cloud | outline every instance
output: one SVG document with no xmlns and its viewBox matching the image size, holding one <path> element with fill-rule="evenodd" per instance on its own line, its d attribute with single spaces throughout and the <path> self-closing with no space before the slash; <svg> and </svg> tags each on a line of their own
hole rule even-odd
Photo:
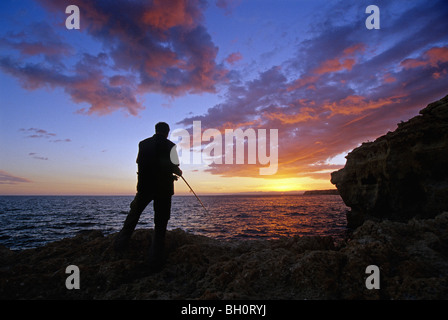
<svg viewBox="0 0 448 320">
<path fill-rule="evenodd" d="M 24 57 L 18 59 L 12 54 L 0 58 L 0 68 L 5 72 L 17 77 L 25 88 L 31 90 L 44 87 L 62 88 L 76 104 L 86 103 L 88 107 L 79 109 L 79 113 L 105 115 L 120 110 L 131 115 L 137 115 L 146 107 L 143 103 L 143 95 L 147 93 L 160 93 L 174 98 L 190 93 L 216 92 L 216 86 L 227 81 L 228 70 L 215 62 L 218 50 L 203 24 L 203 12 L 208 4 L 206 0 L 140 1 L 101 1 L 79 0 L 73 1 L 37 0 L 49 12 L 64 19 L 65 6 L 75 3 L 81 10 L 83 35 L 90 37 L 102 45 L 102 51 L 97 53 L 73 52 L 73 47 L 62 42 L 50 31 L 55 41 L 45 41 L 45 34 L 32 34 L 29 27 L 18 40 L 13 40 L 12 34 L 4 44 L 21 53 Z M 44 56 L 41 61 L 35 60 L 39 56 Z"/>
<path fill-rule="evenodd" d="M 113 62 L 113 66 L 119 70 L 137 72 L 139 76 L 138 81 L 139 88 L 145 92 L 157 92 L 173 96 L 178 96 L 192 92 L 215 92 L 215 85 L 221 81 L 227 71 L 215 63 L 218 48 L 214 45 L 210 36 L 202 23 L 204 19 L 203 14 L 208 2 L 201 0 L 189 1 L 185 0 L 163 1 L 164 0 L 146 1 L 134 1 L 96 2 L 81 0 L 78 6 L 84 10 L 83 15 L 88 34 L 102 42 Z M 51 9 L 60 8 L 60 1 L 53 0 L 42 0 L 43 5 Z"/>
<path fill-rule="evenodd" d="M 28 179 L 16 176 L 13 175 L 5 171 L 1 170 L 0 171 L 0 184 L 12 184 L 25 183 L 29 183 L 33 181 L 28 180 Z"/>
<path fill-rule="evenodd" d="M 236 52 L 231 54 L 224 60 L 228 63 L 232 65 L 239 61 L 243 59 L 242 53 Z"/>
<path fill-rule="evenodd" d="M 307 177 L 329 180 L 331 172 L 343 166 L 339 163 L 330 162 L 336 156 L 348 152 L 364 141 L 372 140 L 396 128 L 396 124 L 417 115 L 418 111 L 430 103 L 448 94 L 447 58 L 448 44 L 444 30 L 448 30 L 448 22 L 445 18 L 448 8 L 441 10 L 441 3 L 419 2 L 416 6 L 404 7 L 386 20 L 388 33 L 374 34 L 351 21 L 317 24 L 312 37 L 298 44 L 296 50 L 297 54 L 281 64 L 259 73 L 255 79 L 244 82 L 234 82 L 230 84 L 222 102 L 210 107 L 205 114 L 187 117 L 178 123 L 188 127 L 194 120 L 201 120 L 202 129 L 216 128 L 223 134 L 225 128 L 278 129 L 278 174 L 262 178 Z M 259 165 L 228 165 L 212 164 L 205 170 L 217 175 L 228 176 L 258 176 Z M 406 21 L 422 22 L 409 27 Z"/>
<path fill-rule="evenodd" d="M 33 158 L 33 159 L 42 160 L 49 160 L 47 159 L 49 158 L 40 156 L 36 153 L 32 152 L 32 153 L 27 154 Z"/>
<path fill-rule="evenodd" d="M 102 70 L 98 67 L 101 54 L 95 58 L 85 53 L 83 60 L 78 62 L 74 72 L 70 74 L 61 73 L 52 67 L 41 63 L 21 63 L 8 57 L 0 58 L 0 67 L 3 71 L 12 75 L 18 78 L 24 88 L 32 90 L 44 87 L 52 88 L 61 87 L 69 94 L 75 103 L 86 103 L 91 106 L 87 109 L 79 109 L 80 113 L 104 115 L 120 109 L 126 110 L 130 115 L 137 115 L 140 110 L 144 109 L 136 96 L 135 90 L 135 86 L 131 85 L 116 86 L 114 82 L 110 83 L 107 77 L 105 77 Z"/>
<path fill-rule="evenodd" d="M 9 48 L 18 51 L 22 57 L 35 56 L 43 56 L 48 61 L 69 56 L 75 53 L 74 48 L 69 44 L 64 42 L 63 40 L 47 22 L 32 22 L 26 31 L 18 32 L 8 32 L 0 41 L 0 46 L 4 48 Z"/>
<path fill-rule="evenodd" d="M 242 0 L 216 0 L 215 3 L 217 7 L 222 9 L 224 10 L 226 15 L 231 15 L 233 11 L 236 7 L 240 5 Z"/>
<path fill-rule="evenodd" d="M 40 138 L 47 139 L 51 142 L 57 143 L 64 142 L 71 142 L 71 139 L 65 138 L 67 139 L 54 139 L 57 135 L 54 133 L 48 132 L 47 130 L 35 128 L 30 128 L 26 129 L 22 128 L 18 130 L 26 135 L 26 138 Z"/>
<path fill-rule="evenodd" d="M 57 143 L 64 142 L 71 142 L 71 139 L 65 138 L 67 139 L 60 139 L 52 140 L 51 142 Z"/>
<path fill-rule="evenodd" d="M 369 100 L 364 97 L 357 95 L 350 95 L 340 100 L 323 105 L 323 108 L 331 111 L 331 116 L 334 116 L 338 114 L 347 115 L 358 115 L 370 110 L 378 109 L 391 104 L 395 103 L 400 102 L 401 96 L 394 96 L 380 99 L 376 100 Z"/>
<path fill-rule="evenodd" d="M 448 62 L 448 47 L 433 47 L 425 52 L 422 58 L 418 59 L 413 59 L 409 58 L 402 61 L 400 65 L 407 69 L 422 67 L 437 67 L 441 64 Z"/>
<path fill-rule="evenodd" d="M 247 82 L 242 85 L 235 83 L 229 85 L 227 92 L 225 101 L 210 108 L 205 115 L 188 117 L 177 123 L 187 126 L 191 125 L 192 121 L 199 120 L 214 128 L 220 128 L 224 129 L 227 124 L 234 126 L 251 125 L 257 117 L 262 109 L 276 102 L 275 100 L 282 100 L 282 93 L 287 80 L 278 67 L 274 67 L 259 74 L 258 78 Z"/>
<path fill-rule="evenodd" d="M 55 133 L 51 133 L 45 130 L 36 128 L 32 128 L 26 129 L 22 128 L 18 130 L 25 133 L 26 133 L 28 138 L 48 138 L 46 139 L 57 136 L 56 135 Z"/>
<path fill-rule="evenodd" d="M 359 56 L 365 52 L 367 46 L 363 43 L 357 43 L 349 46 L 350 47 L 345 48 L 334 58 L 327 58 L 321 62 L 319 64 L 316 68 L 308 71 L 299 78 L 294 81 L 286 90 L 291 91 L 296 90 L 306 86 L 307 89 L 316 90 L 316 84 L 322 77 L 325 81 L 327 80 L 323 76 L 327 74 L 331 74 L 343 71 L 350 72 L 358 61 Z"/>
<path fill-rule="evenodd" d="M 363 43 L 359 43 L 346 48 L 343 52 L 339 57 L 329 59 L 323 62 L 314 72 L 318 75 L 324 74 L 325 73 L 336 72 L 344 70 L 351 71 L 356 62 L 355 56 L 359 53 L 363 53 L 365 50 L 365 46 Z"/>
</svg>

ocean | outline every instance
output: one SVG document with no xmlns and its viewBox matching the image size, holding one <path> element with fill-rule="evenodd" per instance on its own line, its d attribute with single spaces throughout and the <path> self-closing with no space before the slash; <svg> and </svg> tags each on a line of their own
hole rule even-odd
<svg viewBox="0 0 448 320">
<path fill-rule="evenodd" d="M 208 210 L 205 211 L 194 196 L 186 196 L 174 195 L 172 202 L 171 218 L 168 225 L 169 230 L 180 228 L 187 232 L 222 240 L 235 239 L 277 239 L 282 237 L 319 235 L 324 236 L 332 236 L 337 240 L 342 240 L 347 233 L 345 213 L 348 209 L 339 195 L 239 195 L 199 196 Z M 118 232 L 121 228 L 134 196 L 0 196 L 0 244 L 13 250 L 19 250 L 43 246 L 47 243 L 74 236 L 80 231 L 89 230 L 100 230 L 106 235 Z M 151 203 L 142 214 L 137 229 L 153 228 L 153 208 Z"/>
</svg>

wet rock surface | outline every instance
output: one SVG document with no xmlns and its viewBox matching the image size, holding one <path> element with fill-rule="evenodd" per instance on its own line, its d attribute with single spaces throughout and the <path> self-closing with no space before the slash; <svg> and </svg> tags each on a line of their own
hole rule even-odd
<svg viewBox="0 0 448 320">
<path fill-rule="evenodd" d="M 167 258 L 163 270 L 155 273 L 151 271 L 147 258 L 153 230 L 135 230 L 129 250 L 121 254 L 116 254 L 111 247 L 116 234 L 105 236 L 99 231 L 87 231 L 72 238 L 50 243 L 43 247 L 15 252 L 4 247 L 0 248 L 0 299 L 444 299 L 448 298 L 448 213 L 443 213 L 432 219 L 411 220 L 407 222 L 367 221 L 353 233 L 350 239 L 343 243 L 335 244 L 331 237 L 293 237 L 276 240 L 222 241 L 187 233 L 179 229 L 168 231 L 166 245 Z M 367 289 L 365 283 L 367 277 L 366 270 L 367 265 L 377 265 L 380 270 L 380 290 Z M 68 276 L 65 272 L 68 265 L 77 265 L 80 271 L 80 289 L 67 290 L 65 283 Z"/>
</svg>

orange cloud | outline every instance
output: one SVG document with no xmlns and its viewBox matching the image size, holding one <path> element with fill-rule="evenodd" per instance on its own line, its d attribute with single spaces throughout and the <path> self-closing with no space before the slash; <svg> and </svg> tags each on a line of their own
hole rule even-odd
<svg viewBox="0 0 448 320">
<path fill-rule="evenodd" d="M 402 66 L 406 69 L 416 68 L 422 66 L 426 66 L 428 63 L 425 61 L 414 59 L 406 59 L 401 62 L 401 66 Z"/>
<path fill-rule="evenodd" d="M 378 109 L 388 104 L 400 102 L 401 96 L 396 96 L 375 100 L 369 100 L 363 96 L 355 95 L 351 95 L 342 99 L 331 102 L 326 102 L 320 105 L 314 105 L 313 101 L 313 107 L 300 107 L 299 111 L 295 113 L 288 113 L 281 110 L 282 109 L 263 113 L 263 118 L 266 120 L 277 120 L 286 125 L 295 124 L 321 119 L 327 119 L 336 115 L 358 115 L 368 110 Z M 294 109 L 294 105 L 289 106 Z M 331 113 L 326 112 L 331 110 Z"/>
<path fill-rule="evenodd" d="M 383 80 L 384 83 L 392 83 L 397 81 L 398 80 L 389 73 L 388 73 L 384 75 Z"/>
<path fill-rule="evenodd" d="M 399 102 L 401 97 L 399 96 L 384 98 L 376 100 L 366 100 L 366 98 L 358 95 L 352 95 L 345 98 L 335 102 L 329 103 L 324 105 L 324 109 L 332 110 L 332 115 L 338 114 L 347 115 L 357 115 L 367 110 L 377 109 L 389 104 Z"/>
<path fill-rule="evenodd" d="M 365 52 L 365 44 L 360 43 L 347 48 L 346 48 L 341 56 L 331 59 L 324 61 L 321 66 L 314 70 L 314 74 L 315 73 L 319 75 L 332 72 L 336 72 L 344 70 L 350 71 L 356 63 L 356 59 L 353 57 L 359 52 Z"/>
<path fill-rule="evenodd" d="M 428 57 L 429 62 L 431 66 L 436 66 L 440 63 L 448 62 L 448 47 L 434 47 L 427 51 L 426 54 Z"/>
<path fill-rule="evenodd" d="M 428 67 L 426 66 L 437 67 L 441 63 L 448 62 L 448 47 L 433 47 L 425 52 L 422 59 L 406 59 L 401 62 L 401 66 L 402 66 L 406 69 L 410 69 L 420 67 Z"/>
<path fill-rule="evenodd" d="M 337 72 L 345 70 L 350 71 L 357 62 L 356 57 L 357 54 L 365 51 L 366 46 L 362 43 L 358 43 L 349 47 L 344 50 L 340 56 L 330 59 L 328 59 L 322 62 L 319 67 L 315 68 L 310 74 L 296 80 L 288 88 L 287 86 L 287 91 L 292 91 L 308 85 L 308 89 L 316 90 L 314 83 L 319 80 L 320 76 L 328 73 Z"/>
<path fill-rule="evenodd" d="M 317 76 L 314 75 L 310 76 L 306 76 L 302 78 L 300 78 L 294 81 L 293 84 L 287 87 L 287 91 L 293 91 L 307 85 L 311 85 L 319 79 L 319 77 Z"/>
<path fill-rule="evenodd" d="M 447 75 L 447 73 L 448 73 L 446 69 L 440 72 L 434 72 L 432 75 L 433 78 L 435 79 L 439 79 Z"/>
<path fill-rule="evenodd" d="M 355 60 L 351 58 L 347 59 L 334 58 L 326 61 L 318 68 L 314 71 L 316 73 L 320 75 L 321 74 L 333 72 L 337 72 L 345 69 L 346 70 L 350 71 L 355 63 Z"/>
<path fill-rule="evenodd" d="M 227 62 L 232 65 L 236 63 L 238 61 L 243 59 L 243 57 L 241 53 L 237 52 L 229 55 L 225 60 Z"/>
<path fill-rule="evenodd" d="M 294 114 L 288 114 L 277 111 L 275 112 L 265 112 L 263 115 L 264 118 L 271 120 L 279 120 L 281 123 L 286 124 L 292 124 L 309 121 L 310 120 L 314 120 L 318 118 L 318 116 L 314 114 L 315 112 L 313 108 L 306 107 L 302 107 L 298 113 Z"/>
</svg>

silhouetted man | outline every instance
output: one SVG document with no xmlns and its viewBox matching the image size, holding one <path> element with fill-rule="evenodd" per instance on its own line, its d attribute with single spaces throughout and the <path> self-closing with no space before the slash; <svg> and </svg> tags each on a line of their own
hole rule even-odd
<svg viewBox="0 0 448 320">
<path fill-rule="evenodd" d="M 168 124 L 163 122 L 158 122 L 155 127 L 156 133 L 151 137 L 144 140 L 139 143 L 139 150 L 137 159 L 138 169 L 138 179 L 136 196 L 130 205 L 130 211 L 125 221 L 122 229 L 119 233 L 115 241 L 115 248 L 118 250 L 124 250 L 127 246 L 141 214 L 148 204 L 153 200 L 154 212 L 154 233 L 150 253 L 150 261 L 155 268 L 161 267 L 164 251 L 164 243 L 167 224 L 170 218 L 171 204 L 171 198 L 174 193 L 174 180 L 178 180 L 173 174 L 181 176 L 183 172 L 179 169 L 177 154 L 174 143 L 167 139 L 170 129 Z"/>
</svg>

